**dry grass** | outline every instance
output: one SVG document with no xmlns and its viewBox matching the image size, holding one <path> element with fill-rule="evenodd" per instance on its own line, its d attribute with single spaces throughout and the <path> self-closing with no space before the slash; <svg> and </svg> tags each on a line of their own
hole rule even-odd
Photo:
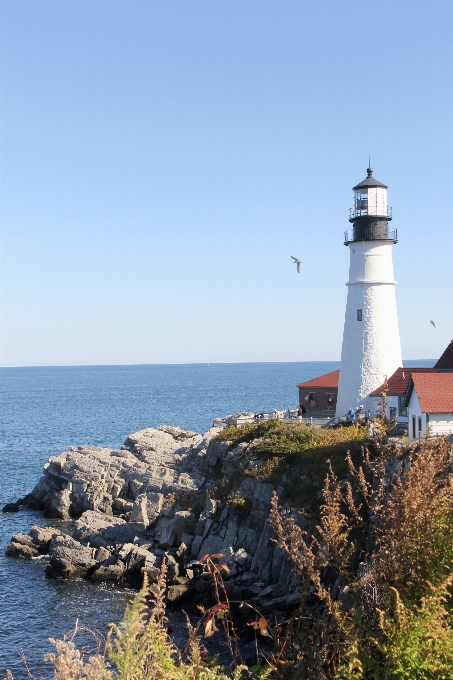
<svg viewBox="0 0 453 680">
<path fill-rule="evenodd" d="M 274 496 L 272 518 L 278 544 L 286 553 L 303 583 L 301 613 L 294 636 L 295 650 L 294 659 L 286 674 L 287 678 L 314 680 L 332 678 L 453 678 L 453 638 L 450 587 L 453 581 L 453 500 L 449 445 L 445 438 L 420 442 L 396 458 L 394 446 L 377 441 L 371 449 L 364 449 L 362 464 L 357 466 L 348 458 L 350 473 L 349 483 L 340 485 L 332 469 L 326 477 L 320 523 L 312 535 L 303 532 L 291 518 L 285 520 Z M 332 590 L 332 581 L 336 581 L 336 591 Z"/>
</svg>

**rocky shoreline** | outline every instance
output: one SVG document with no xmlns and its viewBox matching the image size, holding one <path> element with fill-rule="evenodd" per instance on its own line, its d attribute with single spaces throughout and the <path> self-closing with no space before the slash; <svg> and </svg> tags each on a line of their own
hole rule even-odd
<svg viewBox="0 0 453 680">
<path fill-rule="evenodd" d="M 272 530 L 268 522 L 273 486 L 246 473 L 261 463 L 253 454 L 253 442 L 240 444 L 234 448 L 231 442 L 216 438 L 222 428 L 237 416 L 230 416 L 225 419 L 216 419 L 211 429 L 201 434 L 170 426 L 145 429 L 129 435 L 120 450 L 88 446 L 70 447 L 58 456 L 50 457 L 44 467 L 44 473 L 32 492 L 18 503 L 44 512 L 44 517 L 74 520 L 71 536 L 55 528 L 32 527 L 27 534 L 14 534 L 6 550 L 6 556 L 29 559 L 47 555 L 47 578 L 85 578 L 94 582 L 107 581 L 139 587 L 146 572 L 149 581 L 156 581 L 164 557 L 168 566 L 167 602 L 176 606 L 191 599 L 208 603 L 212 597 L 212 584 L 200 561 L 205 554 L 222 554 L 229 571 L 225 581 L 230 600 L 258 602 L 263 613 L 291 608 L 297 604 L 297 583 L 283 554 L 272 540 Z M 228 497 L 221 493 L 224 480 L 230 481 Z M 16 510 L 13 503 L 6 511 Z"/>
</svg>

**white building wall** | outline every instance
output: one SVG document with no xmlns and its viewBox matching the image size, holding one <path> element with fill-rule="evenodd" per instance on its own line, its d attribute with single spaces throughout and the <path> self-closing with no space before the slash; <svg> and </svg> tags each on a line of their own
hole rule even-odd
<svg viewBox="0 0 453 680">
<path fill-rule="evenodd" d="M 422 435 L 426 437 L 426 414 L 422 413 L 415 387 L 412 391 L 411 397 L 409 401 L 408 410 L 408 432 L 409 440 L 413 441 L 419 438 L 418 422 L 418 418 L 422 418 Z M 413 416 L 416 419 L 415 438 L 413 432 Z"/>
<path fill-rule="evenodd" d="M 431 413 L 433 414 L 429 414 L 429 424 L 428 422 L 429 434 L 431 436 L 438 436 L 448 434 L 453 434 L 453 413 L 445 414 Z"/>
<path fill-rule="evenodd" d="M 406 424 L 408 419 L 407 415 L 401 415 L 399 402 L 400 402 L 398 395 L 388 395 L 387 400 L 386 417 L 390 419 L 391 415 L 391 409 L 396 407 L 397 413 L 396 423 Z M 371 408 L 371 417 L 376 417 L 379 413 L 379 403 L 382 397 L 378 396 L 374 396 L 369 398 L 369 408 Z"/>
<path fill-rule="evenodd" d="M 437 436 L 453 434 L 453 413 L 431 413 L 427 414 L 422 412 L 418 397 L 414 386 L 409 403 L 408 410 L 408 415 L 409 439 L 412 441 L 419 438 L 418 429 L 418 418 L 422 418 L 422 436 Z M 414 415 L 416 422 L 416 437 L 413 436 L 413 432 L 412 419 Z"/>
<path fill-rule="evenodd" d="M 392 242 L 380 243 L 376 241 L 350 242 L 350 272 L 344 329 L 336 417 L 344 415 L 350 407 L 355 407 L 367 401 L 366 407 L 372 407 L 365 398 L 383 383 L 402 363 L 401 349 L 396 305 L 395 284 L 392 257 Z M 356 312 L 362 309 L 362 321 L 358 321 Z"/>
</svg>

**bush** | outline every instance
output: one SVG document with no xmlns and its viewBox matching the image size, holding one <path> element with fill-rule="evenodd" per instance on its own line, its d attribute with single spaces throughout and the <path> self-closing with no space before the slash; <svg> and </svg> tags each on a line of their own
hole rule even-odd
<svg viewBox="0 0 453 680">
<path fill-rule="evenodd" d="M 77 648 L 73 640 L 50 640 L 56 651 L 46 655 L 45 659 L 53 663 L 55 680 L 244 680 L 248 679 L 263 680 L 270 677 L 270 666 L 252 671 L 238 661 L 232 649 L 233 663 L 229 673 L 215 661 L 207 661 L 199 632 L 200 625 L 194 630 L 188 621 L 189 641 L 183 653 L 177 649 L 167 632 L 164 599 L 166 584 L 166 568 L 164 563 L 159 582 L 148 587 L 146 581 L 142 589 L 127 608 L 122 622 L 118 625 L 111 625 L 104 651 L 85 658 Z M 206 638 L 216 629 L 214 617 L 225 618 L 226 605 L 219 604 L 204 613 L 203 620 Z M 219 573 L 219 566 L 211 559 L 207 559 L 208 571 L 217 577 L 213 579 L 217 589 L 223 588 L 223 581 Z M 14 680 L 8 670 L 5 680 Z M 229 635 L 227 642 L 232 646 L 233 636 Z"/>
<path fill-rule="evenodd" d="M 423 441 L 401 452 L 392 445 L 375 442 L 374 446 L 364 449 L 362 465 L 356 467 L 349 456 L 349 481 L 341 485 L 331 468 L 325 480 L 320 522 L 312 536 L 300 529 L 292 519 L 283 516 L 274 497 L 272 513 L 273 524 L 279 546 L 286 552 L 303 584 L 301 614 L 294 636 L 294 660 L 286 670 L 286 677 L 297 679 L 355 678 L 369 680 L 453 678 L 453 623 L 450 588 L 453 582 L 453 496 L 449 444 L 443 439 Z M 336 591 L 332 591 L 332 581 L 336 582 Z"/>
</svg>

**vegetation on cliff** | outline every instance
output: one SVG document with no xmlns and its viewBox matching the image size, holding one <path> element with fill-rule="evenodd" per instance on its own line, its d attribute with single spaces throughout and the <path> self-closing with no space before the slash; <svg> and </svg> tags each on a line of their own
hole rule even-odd
<svg viewBox="0 0 453 680">
<path fill-rule="evenodd" d="M 385 437 L 385 423 L 377 423 L 376 431 L 382 434 L 370 439 L 367 430 L 362 426 L 324 430 L 301 425 L 289 426 L 271 420 L 264 424 L 226 427 L 219 436 L 233 447 L 252 441 L 257 464 L 239 472 L 244 475 L 254 475 L 285 487 L 282 508 L 275 494 L 270 519 L 278 546 L 286 553 L 300 582 L 300 608 L 285 622 L 258 613 L 250 607 L 250 625 L 259 639 L 272 640 L 273 646 L 261 651 L 258 645 L 254 668 L 245 667 L 238 651 L 234 614 L 224 582 L 229 577 L 220 555 L 203 558 L 215 587 L 216 601 L 210 609 L 202 608 L 200 624 L 194 629 L 188 624 L 189 643 L 185 650 L 176 650 L 165 627 L 164 592 L 165 566 L 160 582 L 142 590 L 127 611 L 122 625 L 112 627 L 103 651 L 85 658 L 72 641 L 53 641 L 57 651 L 47 657 L 54 665 L 56 679 L 119 680 L 221 680 L 271 677 L 286 680 L 353 680 L 453 679 L 453 494 L 450 444 L 444 438 L 423 440 L 410 446 L 399 446 Z M 202 639 L 218 634 L 217 625 L 223 626 L 231 653 L 231 668 L 225 669 L 208 657 Z M 314 485 L 316 492 L 311 496 L 312 522 L 307 525 L 301 498 L 305 498 L 305 486 Z M 320 489 L 315 484 L 320 474 L 324 480 Z"/>
<path fill-rule="evenodd" d="M 227 477 L 221 476 L 220 483 L 212 493 L 221 495 L 238 486 L 241 478 L 249 476 L 283 489 L 285 500 L 289 501 L 292 507 L 303 511 L 306 516 L 317 515 L 322 501 L 322 489 L 329 466 L 333 465 L 338 475 L 343 476 L 348 474 L 347 453 L 356 462 L 360 462 L 362 446 L 371 443 L 368 429 L 364 422 L 347 427 L 320 428 L 300 423 L 288 425 L 277 419 L 270 419 L 261 423 L 247 423 L 239 427 L 234 424 L 229 425 L 218 434 L 216 438 L 230 443 L 230 448 L 234 449 L 241 444 L 250 444 L 252 464 L 241 470 L 239 466 L 234 475 Z M 233 503 L 239 500 L 232 498 Z"/>
</svg>

